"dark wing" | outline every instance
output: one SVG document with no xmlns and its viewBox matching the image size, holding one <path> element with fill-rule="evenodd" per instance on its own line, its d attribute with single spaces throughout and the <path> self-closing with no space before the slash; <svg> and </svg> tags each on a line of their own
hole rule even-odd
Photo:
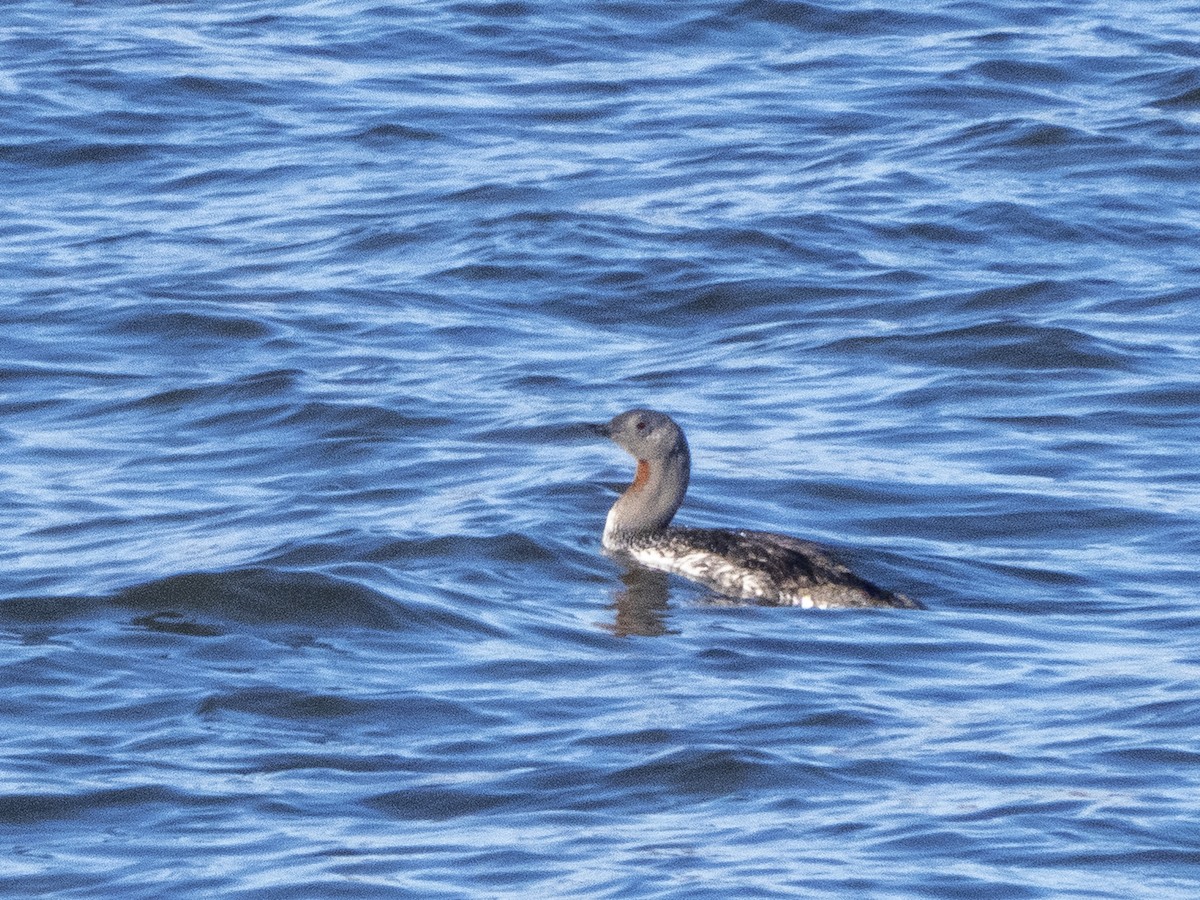
<svg viewBox="0 0 1200 900">
<path fill-rule="evenodd" d="M 813 588 L 822 594 L 834 596 L 843 604 L 857 593 L 878 604 L 898 606 L 918 606 L 915 602 L 903 596 L 894 594 L 857 575 L 835 557 L 829 549 L 815 543 L 776 533 L 753 531 L 728 531 L 717 529 L 677 529 L 689 533 L 697 542 L 742 565 L 761 572 L 772 580 L 780 590 Z"/>
</svg>

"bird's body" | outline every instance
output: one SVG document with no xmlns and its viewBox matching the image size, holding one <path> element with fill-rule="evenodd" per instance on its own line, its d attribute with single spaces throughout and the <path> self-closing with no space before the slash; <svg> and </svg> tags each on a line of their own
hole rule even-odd
<svg viewBox="0 0 1200 900">
<path fill-rule="evenodd" d="M 608 512 L 602 544 L 611 553 L 627 556 L 644 566 L 685 576 L 725 596 L 767 604 L 800 606 L 805 608 L 858 607 L 919 608 L 919 604 L 901 595 L 891 593 L 854 574 L 820 545 L 784 535 L 758 531 L 675 527 L 669 524 L 684 499 L 690 476 L 690 452 L 682 430 L 668 415 L 650 410 L 635 409 L 615 417 L 611 422 L 593 429 L 609 437 L 638 460 L 635 478 Z"/>
</svg>

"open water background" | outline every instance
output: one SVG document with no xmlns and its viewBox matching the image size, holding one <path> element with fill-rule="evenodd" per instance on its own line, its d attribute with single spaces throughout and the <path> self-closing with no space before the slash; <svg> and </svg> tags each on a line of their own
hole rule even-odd
<svg viewBox="0 0 1200 900">
<path fill-rule="evenodd" d="M 1200 477 L 1200 5 L 1194 2 L 790 2 L 63 3 L 25 0 L 0 11 L 0 895 L 61 898 L 484 897 L 769 897 L 1194 898 L 1200 888 Z M 681 523 L 771 528 L 845 547 L 866 576 L 925 601 L 928 612 L 814 612 L 715 605 L 688 583 L 624 572 L 598 550 L 603 516 L 632 462 L 579 428 L 636 404 L 668 410 L 688 429 L 696 465 Z"/>
</svg>

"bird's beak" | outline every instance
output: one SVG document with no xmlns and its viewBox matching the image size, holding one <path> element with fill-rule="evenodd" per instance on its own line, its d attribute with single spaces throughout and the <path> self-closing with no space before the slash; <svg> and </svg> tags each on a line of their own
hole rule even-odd
<svg viewBox="0 0 1200 900">
<path fill-rule="evenodd" d="M 612 428 L 611 423 L 589 423 L 585 426 L 592 432 L 603 437 L 610 438 L 612 437 Z"/>
</svg>

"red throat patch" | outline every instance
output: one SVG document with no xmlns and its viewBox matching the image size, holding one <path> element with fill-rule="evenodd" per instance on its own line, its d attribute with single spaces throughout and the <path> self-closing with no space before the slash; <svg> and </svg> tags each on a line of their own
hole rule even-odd
<svg viewBox="0 0 1200 900">
<path fill-rule="evenodd" d="M 634 479 L 628 489 L 631 491 L 637 491 L 641 489 L 649 479 L 650 475 L 650 465 L 646 460 L 638 459 L 637 466 Z"/>
</svg>

